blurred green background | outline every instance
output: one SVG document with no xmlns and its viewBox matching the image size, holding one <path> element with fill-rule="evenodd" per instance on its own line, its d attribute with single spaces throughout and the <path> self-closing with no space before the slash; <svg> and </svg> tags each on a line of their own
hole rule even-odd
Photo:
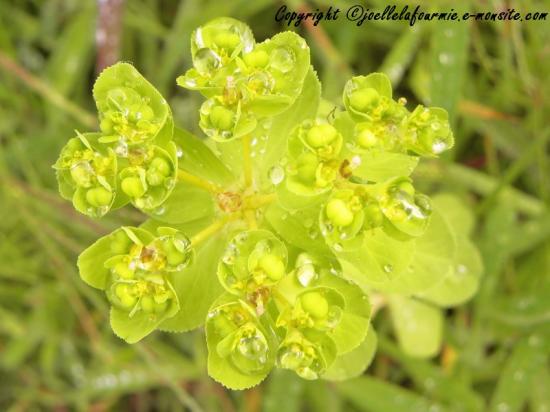
<svg viewBox="0 0 550 412">
<path fill-rule="evenodd" d="M 57 194 L 52 166 L 63 144 L 78 130 L 94 128 L 95 114 L 91 91 L 97 68 L 117 59 L 117 38 L 120 45 L 119 59 L 132 62 L 171 102 L 177 125 L 197 132 L 199 96 L 176 87 L 175 78 L 190 66 L 189 35 L 196 26 L 216 16 L 231 16 L 249 23 L 259 41 L 285 28 L 274 20 L 275 11 L 282 5 L 301 11 L 338 7 L 344 10 L 354 2 L 335 1 L 203 0 L 118 0 L 0 0 L 0 411 L 73 410 L 108 411 L 366 411 L 370 412 L 517 411 L 550 412 L 550 211 L 550 154 L 548 149 L 550 134 L 550 22 L 425 22 L 410 28 L 406 22 L 368 22 L 359 28 L 342 18 L 336 22 L 323 22 L 316 28 L 304 25 L 297 29 L 310 43 L 313 62 L 323 84 L 324 98 L 338 102 L 344 82 L 354 73 L 387 72 L 398 94 L 413 102 L 445 106 L 451 112 L 457 144 L 448 158 L 423 164 L 415 175 L 426 192 L 450 191 L 459 195 L 478 216 L 475 240 L 482 253 L 485 271 L 480 291 L 469 304 L 447 312 L 443 351 L 435 360 L 415 360 L 400 353 L 391 334 L 388 314 L 382 309 L 374 321 L 380 340 L 376 359 L 363 377 L 338 384 L 307 382 L 278 371 L 257 388 L 244 392 L 229 392 L 206 375 L 206 350 L 202 330 L 180 335 L 157 332 L 137 345 L 129 346 L 114 336 L 109 326 L 105 296 L 82 283 L 75 269 L 76 255 L 97 238 L 123 224 L 139 224 L 145 217 L 128 207 L 96 222 L 79 214 Z M 550 11 L 550 1 L 479 1 L 424 3 L 425 10 L 459 9 L 474 11 L 498 11 L 513 7 L 521 11 Z M 369 1 L 368 8 L 384 9 L 386 2 Z M 98 6 L 111 8 L 99 14 Z"/>
</svg>

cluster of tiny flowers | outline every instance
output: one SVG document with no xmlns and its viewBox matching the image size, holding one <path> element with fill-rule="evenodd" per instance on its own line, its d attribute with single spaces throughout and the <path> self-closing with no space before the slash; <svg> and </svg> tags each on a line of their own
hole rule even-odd
<svg viewBox="0 0 550 412">
<path fill-rule="evenodd" d="M 120 63 L 103 71 L 94 85 L 94 94 L 99 116 L 100 132 L 92 133 L 77 133 L 77 137 L 70 140 L 62 150 L 60 158 L 54 166 L 57 170 L 60 192 L 66 198 L 71 200 L 78 211 L 93 217 L 100 217 L 106 214 L 109 210 L 123 206 L 131 201 L 138 209 L 149 210 L 159 206 L 170 194 L 175 184 L 177 165 L 176 147 L 172 141 L 173 125 L 170 109 L 160 94 L 129 64 Z"/>
<path fill-rule="evenodd" d="M 267 374 L 274 366 L 292 370 L 305 379 L 317 379 L 324 373 L 340 352 L 334 339 L 344 313 L 348 316 L 356 316 L 368 325 L 370 308 L 367 299 L 358 288 L 332 273 L 313 257 L 303 252 L 297 257 L 293 266 L 289 267 L 286 246 L 267 229 L 238 233 L 229 243 L 218 266 L 218 277 L 227 292 L 216 301 L 208 316 L 206 327 L 211 352 L 222 362 L 226 362 L 244 375 Z M 345 295 L 349 288 L 364 298 L 356 305 L 346 305 Z"/>
<path fill-rule="evenodd" d="M 342 110 L 336 107 L 329 115 L 298 116 L 280 139 L 267 167 L 270 184 L 258 183 L 258 168 L 263 175 L 265 165 L 253 164 L 248 145 L 268 129 L 275 116 L 302 109 L 304 89 L 320 91 L 304 38 L 287 31 L 257 44 L 248 26 L 231 18 L 218 18 L 196 29 L 191 36 L 193 67 L 176 80 L 179 86 L 200 92 L 206 99 L 200 109 L 200 127 L 208 138 L 199 140 L 186 131 L 175 130 L 170 109 L 158 91 L 129 64 L 119 63 L 101 73 L 93 89 L 99 116 L 100 133 L 79 133 L 67 143 L 55 165 L 60 192 L 81 212 L 96 218 L 129 202 L 152 217 L 140 227 L 123 227 L 97 241 L 79 256 L 80 276 L 91 286 L 103 290 L 112 305 L 111 326 L 117 335 L 134 344 L 155 329 L 185 331 L 198 325 L 177 327 L 193 305 L 183 303 L 192 292 L 197 294 L 206 331 L 209 375 L 230 388 L 243 389 L 260 383 L 274 367 L 291 370 L 304 379 L 330 378 L 367 339 L 371 330 L 370 288 L 354 283 L 344 264 L 347 252 L 365 251 L 367 236 L 377 234 L 407 242 L 426 233 L 432 211 L 430 199 L 416 190 L 410 176 L 421 156 L 434 157 L 453 146 L 454 139 L 445 110 L 418 106 L 411 112 L 405 106 L 405 99 L 393 100 L 389 78 L 379 73 L 351 78 L 344 89 Z M 272 211 L 306 212 L 312 217 L 309 225 L 317 234 L 310 247 L 266 216 Z M 223 251 L 201 256 L 205 240 L 215 236 L 214 242 L 223 241 Z M 239 148 L 238 158 L 249 164 L 241 176 L 228 164 Z M 194 213 L 188 203 L 198 208 L 205 204 L 205 213 L 188 219 L 179 212 Z M 181 156 L 175 142 L 188 142 L 189 159 Z M 202 278 L 213 275 L 219 282 L 206 285 Z M 160 219 L 153 211 L 169 209 Z M 220 170 L 224 178 L 208 180 Z M 228 143 L 242 138 L 243 146 Z M 199 284 L 205 291 L 190 290 Z M 391 265 L 384 265 L 384 271 L 391 272 Z M 219 182 L 228 181 L 227 189 Z"/>
<path fill-rule="evenodd" d="M 229 18 L 218 18 L 193 31 L 191 43 L 194 67 L 177 79 L 178 84 L 185 88 L 199 91 L 207 98 L 200 110 L 200 126 L 207 136 L 222 142 L 250 134 L 266 117 L 275 115 L 286 109 L 298 95 L 309 65 L 309 55 L 305 41 L 296 34 L 288 32 L 280 34 L 257 45 L 248 26 Z"/>
</svg>

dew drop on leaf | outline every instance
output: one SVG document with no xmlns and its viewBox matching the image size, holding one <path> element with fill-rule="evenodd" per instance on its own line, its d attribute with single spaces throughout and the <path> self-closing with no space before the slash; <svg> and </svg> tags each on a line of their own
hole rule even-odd
<svg viewBox="0 0 550 412">
<path fill-rule="evenodd" d="M 313 281 L 317 279 L 318 275 L 312 263 L 308 263 L 301 266 L 297 269 L 296 274 L 298 280 L 301 285 L 305 287 L 309 286 Z"/>
<path fill-rule="evenodd" d="M 208 48 L 203 48 L 198 50 L 195 54 L 193 61 L 196 69 L 199 73 L 205 75 L 216 69 L 220 66 L 221 60 L 219 56 L 212 50 Z"/>
<path fill-rule="evenodd" d="M 393 266 L 390 264 L 385 264 L 383 267 L 384 272 L 389 273 L 391 273 L 393 270 Z"/>
<path fill-rule="evenodd" d="M 153 210 L 153 214 L 160 216 L 164 214 L 166 210 L 164 206 L 159 206 L 159 207 Z"/>
<path fill-rule="evenodd" d="M 448 146 L 447 147 L 447 143 L 442 140 L 437 140 L 433 143 L 432 148 L 433 153 L 438 154 L 439 154 L 446 150 Z"/>
<path fill-rule="evenodd" d="M 273 166 L 268 172 L 268 176 L 270 181 L 275 185 L 279 185 L 284 179 L 285 175 L 284 169 L 280 166 L 276 165 L 278 166 Z"/>
<path fill-rule="evenodd" d="M 271 54 L 270 66 L 275 69 L 283 73 L 291 71 L 295 63 L 295 57 L 293 51 L 284 47 L 280 47 L 275 49 Z"/>
</svg>

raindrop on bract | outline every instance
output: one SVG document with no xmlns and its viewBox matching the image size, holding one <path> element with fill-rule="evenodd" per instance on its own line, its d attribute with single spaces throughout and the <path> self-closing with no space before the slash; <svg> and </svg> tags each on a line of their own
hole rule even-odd
<svg viewBox="0 0 550 412">
<path fill-rule="evenodd" d="M 448 146 L 447 147 L 447 143 L 442 140 L 437 140 L 433 143 L 432 148 L 432 150 L 435 154 L 439 154 L 446 150 Z"/>
<path fill-rule="evenodd" d="M 313 264 L 309 263 L 301 266 L 296 270 L 296 275 L 299 282 L 303 287 L 309 286 L 313 281 L 317 279 L 318 275 Z"/>
<path fill-rule="evenodd" d="M 182 158 L 183 156 L 183 150 L 182 148 L 178 146 L 176 150 L 176 154 L 177 158 Z"/>
<path fill-rule="evenodd" d="M 160 216 L 164 214 L 166 210 L 164 206 L 159 206 L 159 207 L 153 210 L 153 214 Z"/>
<path fill-rule="evenodd" d="M 203 48 L 198 50 L 195 54 L 193 61 L 194 65 L 196 69 L 200 74 L 204 75 L 208 74 L 219 67 L 221 63 L 220 57 L 212 50 L 208 48 Z"/>
<path fill-rule="evenodd" d="M 390 264 L 385 264 L 383 267 L 384 272 L 389 273 L 391 273 L 393 270 L 393 266 Z"/>
<path fill-rule="evenodd" d="M 278 166 L 273 166 L 268 172 L 268 176 L 270 181 L 275 185 L 279 185 L 284 179 L 285 175 L 284 169 L 280 166 L 276 165 Z"/>
<path fill-rule="evenodd" d="M 295 63 L 295 59 L 294 52 L 287 48 L 283 47 L 279 47 L 271 53 L 270 65 L 271 67 L 284 73 L 291 71 Z"/>
</svg>

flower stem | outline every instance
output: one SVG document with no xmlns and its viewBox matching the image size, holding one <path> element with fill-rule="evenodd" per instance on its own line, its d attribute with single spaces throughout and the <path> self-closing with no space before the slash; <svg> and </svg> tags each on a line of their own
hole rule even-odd
<svg viewBox="0 0 550 412">
<path fill-rule="evenodd" d="M 194 186 L 202 188 L 212 193 L 218 193 L 221 189 L 216 185 L 207 180 L 204 179 L 189 173 L 183 170 L 179 169 L 177 177 L 179 181 L 183 181 L 188 183 Z"/>
<path fill-rule="evenodd" d="M 250 149 L 251 147 L 251 135 L 247 135 L 242 138 L 243 150 L 243 167 L 245 183 L 245 187 L 251 187 L 253 182 L 252 167 L 252 162 Z"/>
<path fill-rule="evenodd" d="M 275 201 L 278 196 L 274 193 L 270 193 L 268 194 L 261 194 L 249 196 L 246 200 L 246 208 L 251 209 L 257 209 L 267 205 Z"/>
<path fill-rule="evenodd" d="M 200 243 L 206 240 L 224 228 L 227 223 L 237 218 L 239 214 L 235 213 L 233 214 L 227 215 L 211 224 L 211 225 L 202 230 L 191 237 L 191 245 L 194 247 Z"/>
<path fill-rule="evenodd" d="M 244 215 L 248 225 L 250 229 L 254 230 L 258 228 L 254 210 L 250 209 L 245 209 L 244 211 Z"/>
</svg>

